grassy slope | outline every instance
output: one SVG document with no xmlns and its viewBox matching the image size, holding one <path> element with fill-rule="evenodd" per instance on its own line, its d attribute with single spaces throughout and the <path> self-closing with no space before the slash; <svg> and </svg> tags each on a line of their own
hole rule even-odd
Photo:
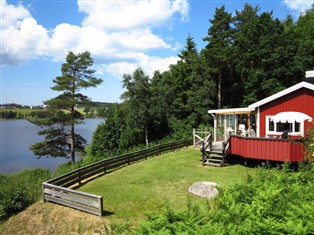
<svg viewBox="0 0 314 235">
<path fill-rule="evenodd" d="M 253 172 L 254 169 L 236 165 L 229 166 L 224 168 L 202 167 L 200 163 L 200 154 L 198 150 L 188 149 L 162 155 L 157 157 L 128 166 L 92 181 L 80 188 L 80 190 L 104 196 L 104 208 L 107 213 L 105 217 L 101 218 L 71 209 L 56 205 L 57 204 L 37 202 L 23 212 L 11 218 L 0 227 L 0 233 L 7 234 L 46 234 L 91 234 L 96 231 L 104 231 L 104 225 L 110 222 L 121 223 L 128 222 L 134 225 L 145 218 L 144 214 L 148 211 L 160 211 L 167 206 L 175 210 L 178 210 L 186 206 L 188 196 L 197 203 L 201 203 L 206 200 L 190 196 L 187 191 L 189 187 L 193 182 L 200 181 L 213 181 L 218 183 L 223 187 L 230 185 L 237 181 L 241 180 L 246 176 L 248 172 Z"/>
</svg>

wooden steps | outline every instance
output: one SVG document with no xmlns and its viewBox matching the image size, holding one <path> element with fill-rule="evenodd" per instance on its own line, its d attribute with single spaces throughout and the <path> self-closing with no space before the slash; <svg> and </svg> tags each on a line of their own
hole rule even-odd
<svg viewBox="0 0 314 235">
<path fill-rule="evenodd" d="M 207 149 L 203 151 L 202 152 L 202 165 L 205 166 L 211 166 L 220 167 L 224 165 L 223 145 L 222 143 L 223 142 L 212 143 L 212 147 L 211 149 Z"/>
</svg>

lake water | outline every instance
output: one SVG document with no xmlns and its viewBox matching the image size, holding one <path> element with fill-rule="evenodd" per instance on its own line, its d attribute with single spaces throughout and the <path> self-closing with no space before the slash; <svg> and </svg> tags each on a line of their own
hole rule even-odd
<svg viewBox="0 0 314 235">
<path fill-rule="evenodd" d="M 41 157 L 39 160 L 28 147 L 37 142 L 43 141 L 45 137 L 37 135 L 37 133 L 41 128 L 25 120 L 0 120 L 0 173 L 12 173 L 27 168 L 48 168 L 53 170 L 60 164 L 69 161 L 69 159 L 61 158 Z M 103 119 L 85 119 L 85 124 L 77 125 L 75 131 L 81 135 L 90 143 L 92 139 L 93 133 L 99 123 L 103 122 Z"/>
</svg>

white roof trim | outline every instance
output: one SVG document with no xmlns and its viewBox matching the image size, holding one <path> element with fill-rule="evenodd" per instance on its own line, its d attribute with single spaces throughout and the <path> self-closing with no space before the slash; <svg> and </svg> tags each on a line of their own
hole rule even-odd
<svg viewBox="0 0 314 235">
<path fill-rule="evenodd" d="M 249 108 L 254 110 L 254 109 L 279 98 L 295 91 L 302 88 L 306 88 L 314 91 L 314 84 L 313 84 L 306 82 L 301 82 L 297 84 L 284 90 L 277 93 L 264 99 L 252 104 L 248 106 Z"/>
<path fill-rule="evenodd" d="M 228 109 L 220 109 L 212 110 L 208 110 L 208 113 L 213 114 L 231 114 L 244 113 L 248 113 L 252 111 L 254 111 L 254 108 L 253 110 L 249 108 L 232 108 Z"/>
<path fill-rule="evenodd" d="M 314 77 L 314 70 L 312 71 L 306 71 L 306 78 L 310 78 Z"/>
</svg>

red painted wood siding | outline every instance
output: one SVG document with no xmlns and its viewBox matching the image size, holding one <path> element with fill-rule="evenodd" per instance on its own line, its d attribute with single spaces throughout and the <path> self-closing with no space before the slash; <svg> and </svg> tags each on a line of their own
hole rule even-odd
<svg viewBox="0 0 314 235">
<path fill-rule="evenodd" d="M 260 107 L 260 121 L 259 125 L 260 129 L 260 136 L 262 137 L 266 135 L 266 115 L 274 115 L 280 112 L 288 111 L 292 111 L 301 112 L 306 114 L 310 116 L 314 119 L 314 91 L 305 88 L 301 88 L 301 89 L 282 97 L 268 103 Z M 305 121 L 304 126 L 304 134 L 311 123 Z"/>
<path fill-rule="evenodd" d="M 304 152 L 302 144 L 292 142 L 287 140 L 266 138 L 249 138 L 238 136 L 231 136 L 230 149 L 230 154 L 239 155 L 246 158 L 275 161 L 290 162 L 297 162 L 304 161 Z"/>
</svg>

